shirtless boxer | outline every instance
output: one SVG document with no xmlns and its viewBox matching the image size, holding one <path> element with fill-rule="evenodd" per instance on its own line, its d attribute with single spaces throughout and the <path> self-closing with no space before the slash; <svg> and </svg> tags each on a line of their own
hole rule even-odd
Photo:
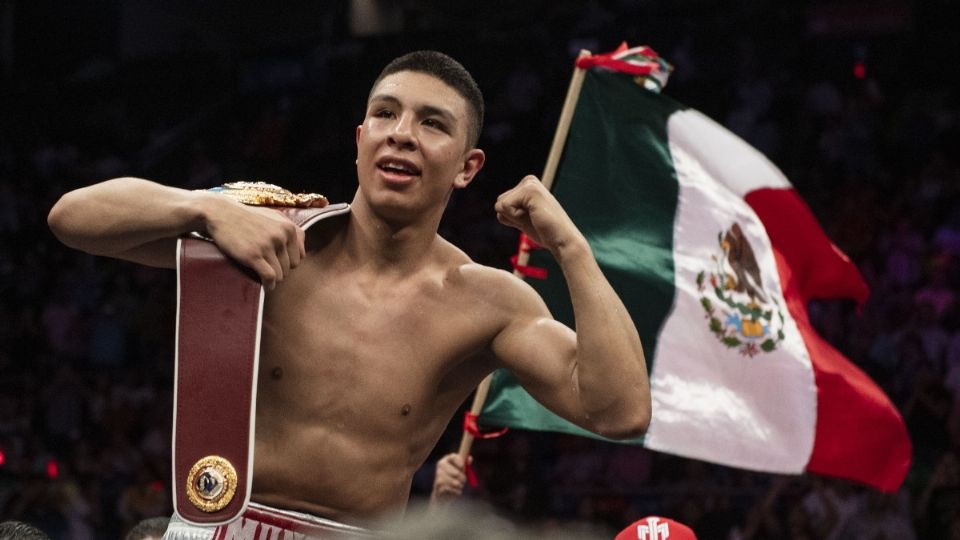
<svg viewBox="0 0 960 540">
<path fill-rule="evenodd" d="M 356 128 L 358 188 L 349 214 L 323 221 L 307 234 L 273 210 L 246 206 L 213 192 L 181 190 L 134 178 L 117 178 L 65 194 L 50 211 L 49 225 L 64 244 L 88 252 L 173 269 L 177 236 L 201 230 L 229 256 L 257 273 L 267 289 L 261 349 L 252 501 L 354 524 L 405 506 L 414 472 L 424 462 L 454 413 L 486 374 L 499 367 L 511 370 L 528 391 L 551 410 L 582 427 L 610 438 L 637 437 L 648 427 L 651 409 L 647 370 L 638 334 L 623 304 L 603 276 L 587 242 L 550 193 L 531 175 L 499 197 L 494 209 L 501 223 L 520 229 L 551 252 L 563 269 L 575 312 L 576 332 L 553 320 L 540 296 L 527 284 L 504 271 L 478 265 L 436 233 L 451 191 L 467 187 L 484 164 L 484 153 L 476 147 L 482 123 L 483 99 L 471 76 L 455 61 L 439 53 L 421 52 L 400 57 L 387 66 L 372 87 L 362 125 Z"/>
</svg>

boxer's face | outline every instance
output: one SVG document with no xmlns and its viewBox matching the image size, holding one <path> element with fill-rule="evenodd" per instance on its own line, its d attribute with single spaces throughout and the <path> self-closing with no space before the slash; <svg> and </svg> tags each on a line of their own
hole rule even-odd
<svg viewBox="0 0 960 540">
<path fill-rule="evenodd" d="M 421 211 L 445 204 L 452 189 L 466 187 L 483 165 L 483 151 L 467 148 L 467 132 L 470 126 L 467 101 L 452 88 L 433 76 L 417 72 L 403 71 L 386 76 L 372 91 L 363 123 L 356 129 L 358 180 L 365 197 L 373 204 Z"/>
</svg>

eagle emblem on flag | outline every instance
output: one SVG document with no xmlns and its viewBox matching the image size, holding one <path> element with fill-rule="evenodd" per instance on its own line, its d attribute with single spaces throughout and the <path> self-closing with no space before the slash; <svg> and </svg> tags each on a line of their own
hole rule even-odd
<svg viewBox="0 0 960 540">
<path fill-rule="evenodd" d="M 719 252 L 711 255 L 712 268 L 699 272 L 696 279 L 701 305 L 709 322 L 709 329 L 725 347 L 738 350 L 741 355 L 750 357 L 774 351 L 784 338 L 784 315 L 776 298 L 764 289 L 760 268 L 749 241 L 740 225 L 735 222 L 727 229 L 717 235 Z"/>
</svg>

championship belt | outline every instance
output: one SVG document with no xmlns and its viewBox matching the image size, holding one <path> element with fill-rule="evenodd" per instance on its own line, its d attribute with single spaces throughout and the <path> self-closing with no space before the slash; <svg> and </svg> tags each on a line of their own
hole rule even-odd
<svg viewBox="0 0 960 540">
<path fill-rule="evenodd" d="M 212 241 L 195 233 L 179 239 L 177 251 L 178 301 L 175 368 L 173 445 L 173 488 L 175 512 L 185 521 L 199 525 L 218 525 L 228 523 L 242 514 L 251 500 L 258 366 L 264 290 L 257 278 L 225 256 Z M 273 207 L 304 229 L 323 219 L 349 212 L 348 204 L 328 205 L 326 199 L 318 195 L 296 195 L 270 184 L 241 182 L 215 189 L 246 204 Z"/>
</svg>

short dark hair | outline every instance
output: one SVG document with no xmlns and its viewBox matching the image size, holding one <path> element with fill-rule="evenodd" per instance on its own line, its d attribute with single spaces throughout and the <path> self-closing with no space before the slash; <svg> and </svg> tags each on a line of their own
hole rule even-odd
<svg viewBox="0 0 960 540">
<path fill-rule="evenodd" d="M 22 522 L 10 520 L 0 523 L 0 540 L 50 540 L 49 536 L 39 529 L 31 525 Z"/>
<path fill-rule="evenodd" d="M 124 540 L 140 540 L 151 537 L 162 538 L 168 527 L 170 519 L 167 517 L 156 517 L 143 520 L 133 527 L 126 536 Z"/>
<path fill-rule="evenodd" d="M 422 73 L 432 76 L 440 80 L 452 88 L 466 100 L 471 113 L 470 124 L 468 132 L 468 147 L 475 147 L 478 142 L 483 123 L 484 111 L 484 102 L 482 93 L 474 79 L 464 66 L 450 56 L 440 52 L 427 50 L 411 52 L 396 58 L 386 65 L 372 85 L 370 98 L 375 87 L 386 77 L 397 72 L 408 71 Z"/>
</svg>

